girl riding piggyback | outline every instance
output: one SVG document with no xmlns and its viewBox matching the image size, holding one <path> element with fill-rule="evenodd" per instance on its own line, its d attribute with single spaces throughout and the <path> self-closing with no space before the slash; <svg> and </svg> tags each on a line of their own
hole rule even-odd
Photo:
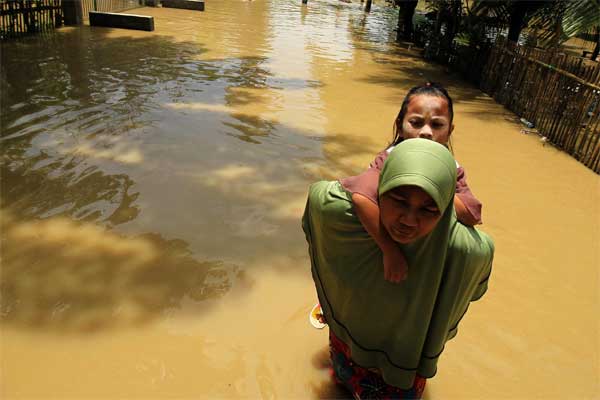
<svg viewBox="0 0 600 400">
<path fill-rule="evenodd" d="M 394 139 L 386 149 L 379 153 L 366 171 L 359 175 L 339 180 L 345 190 L 351 193 L 355 211 L 360 221 L 379 246 L 383 254 L 384 268 L 384 278 L 391 282 L 397 283 L 407 278 L 408 270 L 406 259 L 397 243 L 411 243 L 411 232 L 416 232 L 429 214 L 440 212 L 433 204 L 413 204 L 407 199 L 399 197 L 393 199 L 403 211 L 399 216 L 399 228 L 388 233 L 381 223 L 378 192 L 379 176 L 385 161 L 392 149 L 402 141 L 414 138 L 423 138 L 435 141 L 447 147 L 454 128 L 453 121 L 453 102 L 446 89 L 434 82 L 411 88 L 403 102 L 394 124 Z M 474 196 L 467 185 L 464 169 L 457 163 L 457 172 L 456 193 L 453 201 L 458 221 L 466 225 L 472 226 L 481 223 L 481 204 Z"/>
</svg>

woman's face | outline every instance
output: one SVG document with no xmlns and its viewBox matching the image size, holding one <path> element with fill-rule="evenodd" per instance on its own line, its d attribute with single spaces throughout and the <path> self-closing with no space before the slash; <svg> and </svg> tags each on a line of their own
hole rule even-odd
<svg viewBox="0 0 600 400">
<path fill-rule="evenodd" d="M 402 122 L 402 128 L 401 130 L 403 139 L 418 138 L 425 138 L 446 145 L 453 130 L 453 126 L 450 121 L 450 116 L 447 99 L 440 97 L 422 94 L 411 97 L 408 104 L 406 114 Z"/>
<path fill-rule="evenodd" d="M 415 186 L 400 186 L 385 193 L 380 199 L 380 217 L 383 224 L 393 240 L 399 243 L 406 244 L 411 243 L 420 238 L 430 233 L 434 228 L 441 217 L 441 213 L 434 200 L 424 191 L 420 188 Z"/>
</svg>

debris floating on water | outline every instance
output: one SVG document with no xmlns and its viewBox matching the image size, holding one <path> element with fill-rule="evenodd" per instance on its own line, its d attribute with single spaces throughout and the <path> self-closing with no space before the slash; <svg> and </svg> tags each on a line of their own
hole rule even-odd
<svg viewBox="0 0 600 400">
<path fill-rule="evenodd" d="M 520 118 L 520 122 L 528 128 L 530 129 L 534 127 L 534 125 L 533 123 L 529 121 L 524 118 Z"/>
</svg>

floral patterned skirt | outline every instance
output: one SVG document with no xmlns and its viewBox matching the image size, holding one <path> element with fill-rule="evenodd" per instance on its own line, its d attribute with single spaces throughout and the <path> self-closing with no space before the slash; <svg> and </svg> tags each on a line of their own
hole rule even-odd
<svg viewBox="0 0 600 400">
<path fill-rule="evenodd" d="M 332 374 L 337 382 L 347 388 L 353 395 L 355 399 L 421 399 L 425 387 L 426 379 L 417 375 L 412 388 L 406 390 L 386 384 L 377 370 L 364 368 L 355 364 L 350 357 L 349 347 L 339 339 L 330 331 L 330 352 L 333 368 Z"/>
</svg>

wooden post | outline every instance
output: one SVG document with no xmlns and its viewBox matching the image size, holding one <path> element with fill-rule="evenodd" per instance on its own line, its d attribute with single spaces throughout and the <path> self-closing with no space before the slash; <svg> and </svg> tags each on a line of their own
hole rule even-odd
<svg viewBox="0 0 600 400">
<path fill-rule="evenodd" d="M 305 4 L 306 5 L 308 1 L 309 0 L 302 0 L 302 4 Z"/>
<path fill-rule="evenodd" d="M 89 11 L 89 18 L 90 26 L 97 26 L 118 28 L 131 29 L 150 31 L 154 31 L 154 20 L 152 16 L 148 16 L 132 14 L 118 13 L 107 12 Z"/>
<path fill-rule="evenodd" d="M 64 15 L 60 12 L 58 10 L 57 5 L 60 4 L 57 0 L 54 0 L 53 4 L 55 27 L 61 27 L 64 21 Z"/>
<path fill-rule="evenodd" d="M 205 4 L 203 0 L 161 0 L 163 8 L 175 8 L 191 10 L 204 11 L 205 7 Z"/>
<path fill-rule="evenodd" d="M 62 7 L 63 7 L 64 23 L 66 25 L 81 25 L 83 22 L 83 17 L 82 0 L 63 0 Z"/>
<path fill-rule="evenodd" d="M 365 12 L 370 12 L 372 3 L 372 0 L 367 0 L 365 8 Z"/>
<path fill-rule="evenodd" d="M 397 42 L 402 38 L 409 41 L 413 40 L 413 18 L 418 1 L 414 0 L 405 0 L 399 3 L 398 23 L 397 34 Z"/>
</svg>

